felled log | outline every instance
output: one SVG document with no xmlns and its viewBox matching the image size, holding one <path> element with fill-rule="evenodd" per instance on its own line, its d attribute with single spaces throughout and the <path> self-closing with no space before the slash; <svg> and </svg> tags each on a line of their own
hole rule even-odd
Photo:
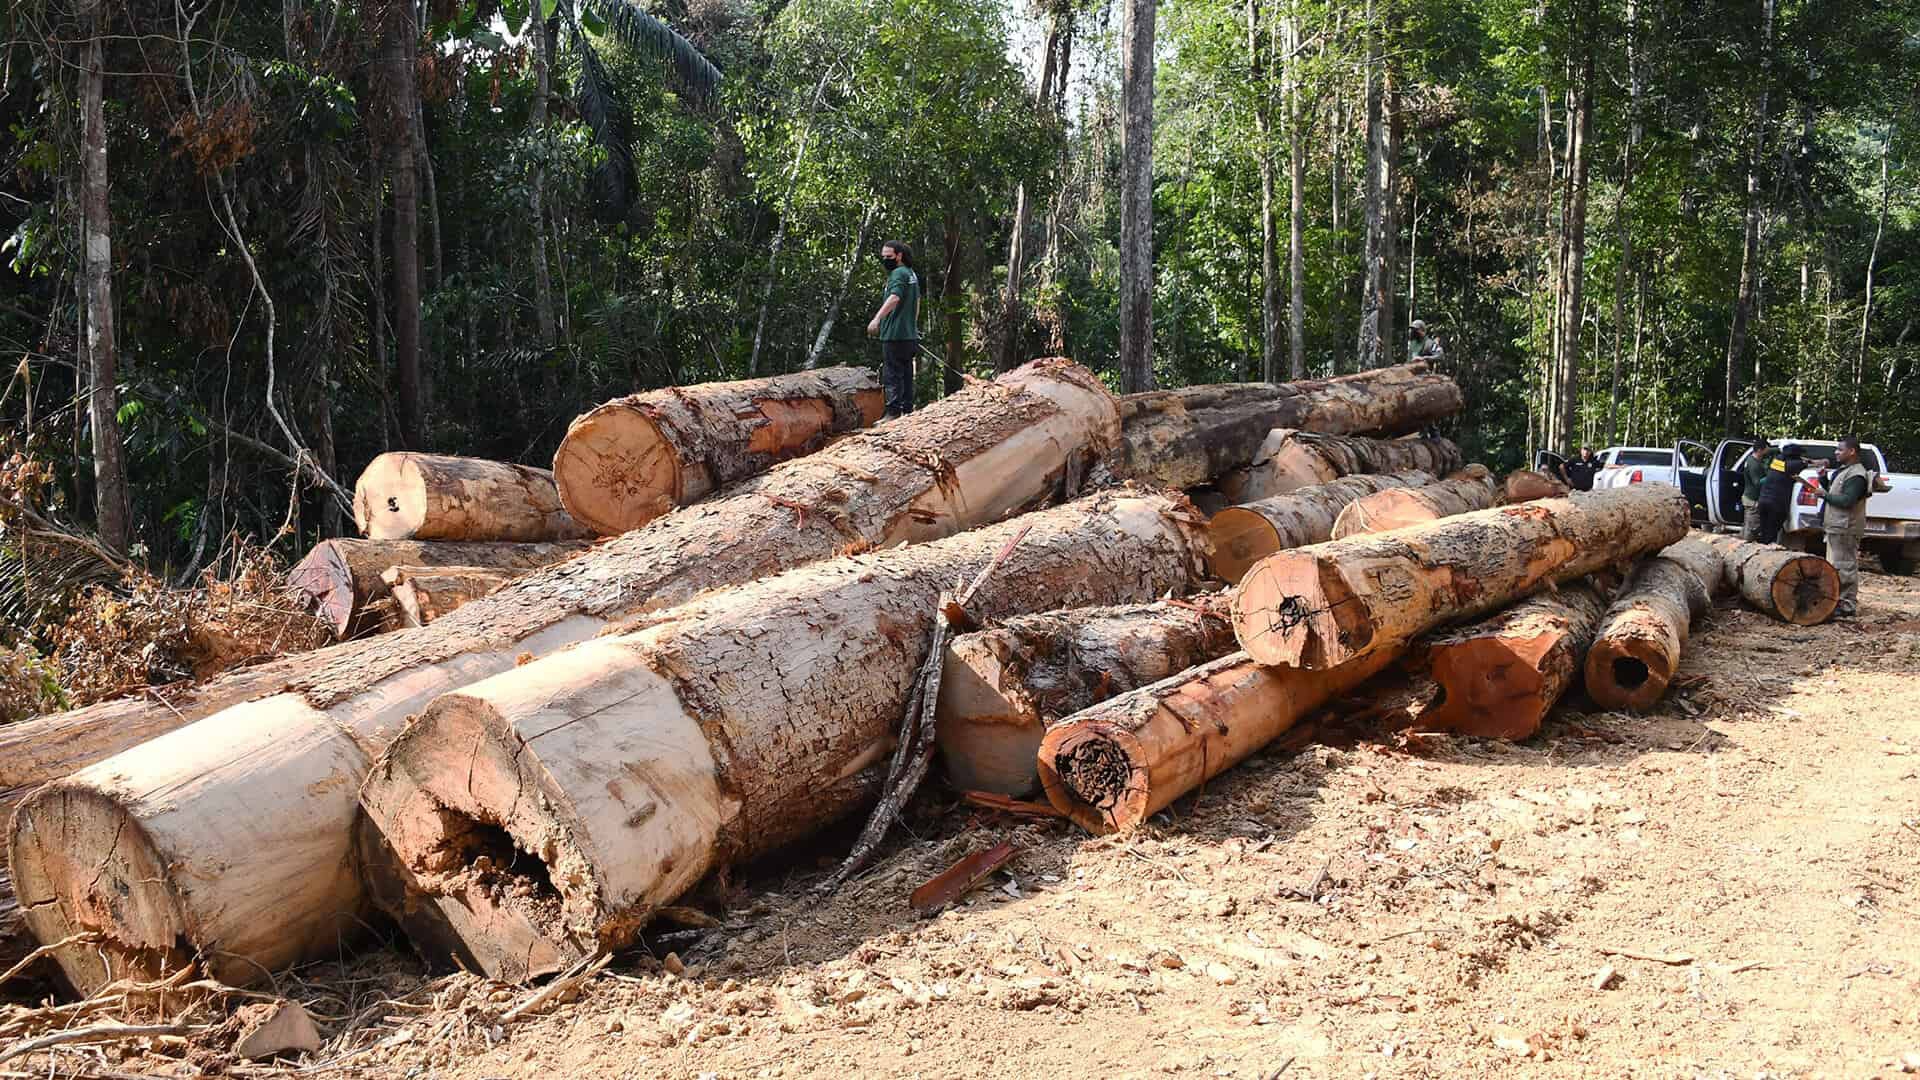
<svg viewBox="0 0 1920 1080">
<path fill-rule="evenodd" d="M 831 367 L 764 378 L 667 388 L 623 397 L 598 406 L 573 420 L 555 453 L 553 473 L 561 502 L 577 521 L 601 535 L 616 535 L 634 529 L 676 506 L 698 500 L 730 483 L 764 472 L 778 462 L 820 449 L 832 436 L 874 424 L 883 414 L 884 400 L 876 372 L 864 367 Z"/>
<path fill-rule="evenodd" d="M 406 625 L 415 627 L 425 625 L 469 602 L 489 595 L 516 578 L 518 574 L 485 567 L 463 566 L 428 567 L 412 566 L 393 566 L 383 573 L 382 578 L 389 587 Z"/>
<path fill-rule="evenodd" d="M 1541 592 L 1479 622 L 1435 632 L 1415 646 L 1407 665 L 1438 685 L 1440 693 L 1418 711 L 1417 722 L 1423 728 L 1483 737 L 1519 740 L 1533 735 L 1555 703 L 1571 687 L 1606 606 L 1604 597 L 1592 584 L 1581 582 Z"/>
<path fill-rule="evenodd" d="M 628 946 L 652 916 L 715 868 L 776 849 L 852 811 L 876 791 L 928 646 L 943 589 L 978 575 L 1005 548 L 1008 553 L 969 602 L 968 615 L 991 620 L 1049 605 L 1139 601 L 1198 583 L 1202 543 L 1195 518 L 1179 496 L 1095 497 L 919 547 L 822 563 L 694 601 L 631 634 L 597 639 L 441 697 L 399 736 L 371 772 L 360 797 L 372 832 L 363 831 L 364 854 L 383 876 L 374 893 L 417 941 L 454 942 L 461 965 L 496 979 L 521 980 L 564 968 L 593 950 Z"/>
<path fill-rule="evenodd" d="M 1713 594 L 1721 589 L 1725 570 L 1723 557 L 1715 545 L 1690 537 L 1667 547 L 1638 565 L 1606 612 L 1583 663 L 1588 696 L 1604 708 L 1643 711 L 1660 700 L 1678 668 L 1692 622 L 1710 609 Z"/>
<path fill-rule="evenodd" d="M 1665 485 L 1640 485 L 1472 512 L 1389 533 L 1357 536 L 1269 556 L 1246 573 L 1235 596 L 1233 612 L 1237 640 L 1258 663 L 1317 669 L 1334 668 L 1377 651 L 1397 649 L 1428 629 L 1495 610 L 1552 582 L 1582 576 L 1664 546 L 1687 535 L 1689 509 L 1682 491 Z"/>
<path fill-rule="evenodd" d="M 1441 437 L 1411 437 L 1400 439 L 1324 435 L 1291 429 L 1277 429 L 1269 434 L 1250 466 L 1219 478 L 1219 487 L 1237 502 L 1252 502 L 1331 481 L 1344 476 L 1418 470 L 1440 477 L 1462 468 L 1464 460 L 1456 445 Z"/>
<path fill-rule="evenodd" d="M 297 960 L 333 954 L 363 923 L 365 894 L 350 862 L 356 790 L 367 767 L 406 720 L 439 695 L 592 636 L 623 619 L 683 602 L 699 593 L 820 560 L 852 547 L 885 547 L 951 535 L 1051 497 L 1118 437 L 1114 401 L 1092 374 L 1066 362 L 1040 362 L 965 389 L 891 424 L 849 435 L 821 452 L 784 463 L 714 499 L 684 507 L 561 565 L 538 570 L 426 627 L 333 646 L 274 669 L 247 701 L 43 788 L 15 813 L 9 838 L 21 898 L 36 936 L 49 943 L 90 928 L 107 932 L 105 943 L 60 950 L 60 968 L 82 990 L 129 972 L 148 976 L 205 948 L 209 973 L 240 985 Z M 153 730 L 169 710 L 154 703 L 138 721 Z"/>
<path fill-rule="evenodd" d="M 1332 539 L 1387 531 L 1495 506 L 1500 501 L 1491 476 L 1483 466 L 1473 465 L 1439 482 L 1418 487 L 1383 490 L 1357 499 L 1341 512 L 1332 529 Z"/>
<path fill-rule="evenodd" d="M 1536 499 L 1560 497 L 1568 494 L 1570 490 L 1567 485 L 1544 472 L 1522 469 L 1509 473 L 1502 483 L 1504 501 L 1509 504 L 1531 501 Z"/>
<path fill-rule="evenodd" d="M 1357 373 L 1333 379 L 1277 384 L 1210 384 L 1131 395 L 1121 399 L 1122 439 L 1111 466 L 1118 477 L 1156 486 L 1191 489 L 1252 463 L 1269 433 L 1277 427 L 1335 434 L 1371 432 L 1392 435 L 1413 432 L 1461 411 L 1465 399 L 1454 381 L 1420 363 Z"/>
<path fill-rule="evenodd" d="M 431 567 L 450 566 L 481 567 L 503 572 L 521 572 L 561 562 L 589 549 L 585 541 L 542 543 L 481 543 L 392 540 L 334 539 L 318 543 L 289 573 L 288 586 L 305 595 L 338 639 L 360 631 L 361 614 L 368 606 L 390 595 L 391 589 L 381 576 L 393 566 Z"/>
<path fill-rule="evenodd" d="M 476 458 L 392 451 L 376 457 L 361 474 L 355 486 L 355 522 L 364 537 L 377 540 L 410 539 L 424 540 L 537 542 L 587 539 L 593 535 L 562 508 L 551 471 Z"/>
<path fill-rule="evenodd" d="M 1094 705 L 1049 728 L 1037 753 L 1038 770 L 1049 802 L 1087 830 L 1100 834 L 1134 828 L 1181 796 L 1243 760 L 1337 696 L 1351 690 L 1396 658 L 1393 650 L 1380 650 L 1338 670 L 1318 671 L 1266 667 L 1239 652 Z"/>
<path fill-rule="evenodd" d="M 1700 534 L 1722 554 L 1724 568 L 1723 581 L 1728 590 L 1737 593 L 1747 604 L 1767 615 L 1795 625 L 1816 625 L 1830 618 L 1839 601 L 1839 577 L 1830 563 L 1821 556 L 1798 552 L 1776 546 L 1750 543 L 1731 536 Z"/>
<path fill-rule="evenodd" d="M 1276 551 L 1324 542 L 1332 538 L 1333 527 L 1343 510 L 1355 500 L 1384 490 L 1422 486 L 1436 481 L 1435 475 L 1416 470 L 1403 472 L 1348 476 L 1324 484 L 1310 485 L 1285 494 L 1221 510 L 1211 518 L 1208 534 L 1214 548 L 1210 562 L 1215 578 L 1236 584 L 1253 564 Z"/>
<path fill-rule="evenodd" d="M 1211 594 L 1122 607 L 1070 609 L 1018 616 L 992 628 L 958 636 L 948 646 L 936 708 L 938 744 L 951 782 L 960 789 L 1023 796 L 1038 787 L 1035 756 L 1046 725 L 1104 699 L 1161 679 L 1234 650 L 1225 594 Z"/>
</svg>

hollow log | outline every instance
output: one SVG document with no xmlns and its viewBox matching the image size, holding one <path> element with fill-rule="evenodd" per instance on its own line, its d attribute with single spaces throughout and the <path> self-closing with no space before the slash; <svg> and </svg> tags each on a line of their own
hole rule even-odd
<svg viewBox="0 0 1920 1080">
<path fill-rule="evenodd" d="M 477 543 L 395 540 L 334 539 L 318 543 L 289 573 L 288 586 L 305 595 L 339 640 L 363 631 L 367 607 L 390 595 L 390 587 L 381 577 L 387 569 L 399 565 L 419 567 L 456 566 L 483 567 L 500 571 L 524 571 L 561 562 L 589 549 L 585 541 L 544 543 Z"/>
<path fill-rule="evenodd" d="M 1392 436 L 1413 432 L 1461 411 L 1465 399 L 1452 379 L 1417 363 L 1333 378 L 1289 383 L 1211 384 L 1131 395 L 1121 399 L 1122 439 L 1111 468 L 1117 476 L 1157 487 L 1195 488 L 1252 463 L 1271 430 L 1279 427 L 1334 434 L 1378 433 Z"/>
<path fill-rule="evenodd" d="M 1231 584 L 1239 581 L 1253 564 L 1276 551 L 1322 543 L 1332 538 L 1333 527 L 1343 510 L 1355 500 L 1388 489 L 1417 487 L 1435 482 L 1435 475 L 1414 469 L 1406 472 L 1349 476 L 1323 484 L 1309 485 L 1286 494 L 1220 510 L 1210 520 L 1209 533 L 1213 548 L 1211 563 L 1214 576 Z"/>
<path fill-rule="evenodd" d="M 597 639 L 439 698 L 399 736 L 371 771 L 360 796 L 368 816 L 361 843 L 379 878 L 374 895 L 420 942 L 457 942 L 455 958 L 469 970 L 516 982 L 563 968 L 597 949 L 629 945 L 659 906 L 669 904 L 713 869 L 776 849 L 850 812 L 876 790 L 924 659 L 945 588 L 978 575 L 1003 549 L 1008 552 L 967 606 L 970 617 L 994 619 L 1057 603 L 1080 605 L 1143 600 L 1200 580 L 1198 519 L 1180 496 L 1096 497 L 923 546 L 823 563 L 723 592 L 667 612 L 633 633 Z"/>
<path fill-rule="evenodd" d="M 1710 609 L 1713 594 L 1723 588 L 1725 561 L 1718 548 L 1700 538 L 1685 538 L 1638 565 L 1604 615 L 1584 662 L 1587 695 L 1604 708 L 1643 711 L 1660 700 L 1677 670 L 1692 622 Z"/>
<path fill-rule="evenodd" d="M 394 566 L 381 575 L 391 591 L 405 624 L 409 626 L 423 626 L 469 602 L 491 594 L 521 575 L 485 567 L 463 566 L 428 567 L 410 566 Z"/>
<path fill-rule="evenodd" d="M 551 471 L 526 466 L 474 458 L 392 451 L 376 457 L 360 475 L 355 488 L 355 522 L 364 537 L 379 540 L 407 539 L 452 541 L 537 542 L 587 539 L 593 535 L 562 508 Z"/>
<path fill-rule="evenodd" d="M 1567 485 L 1544 472 L 1522 469 L 1509 473 L 1502 483 L 1504 503 L 1512 504 L 1540 499 L 1560 497 L 1568 494 L 1570 490 Z"/>
<path fill-rule="evenodd" d="M 1473 736 L 1518 740 L 1534 735 L 1557 700 L 1571 687 L 1606 606 L 1604 596 L 1591 583 L 1581 582 L 1538 593 L 1480 622 L 1437 632 L 1415 645 L 1407 665 L 1437 684 L 1439 691 L 1417 714 L 1417 723 L 1426 729 L 1451 731 Z"/>
<path fill-rule="evenodd" d="M 1118 437 L 1114 401 L 1092 374 L 1066 362 L 1037 362 L 944 399 L 892 423 L 852 434 L 818 453 L 781 464 L 715 498 L 684 507 L 561 565 L 538 570 L 426 627 L 332 646 L 255 677 L 251 699 L 83 770 L 30 796 L 13 818 L 8 841 L 30 927 L 46 943 L 89 928 L 107 932 L 103 946 L 61 951 L 60 968 L 83 991 L 127 972 L 146 975 L 216 942 L 206 961 L 215 977 L 241 985 L 294 961 L 331 954 L 361 926 L 365 895 L 349 858 L 356 791 L 366 769 L 410 715 L 444 693 L 597 634 L 616 621 L 683 602 L 699 593 L 831 557 L 847 548 L 886 547 L 952 535 L 1052 497 Z M 153 704 L 139 721 L 152 729 L 169 710 Z M 137 887 L 138 906 L 120 902 Z"/>
<path fill-rule="evenodd" d="M 836 435 L 874 424 L 885 407 L 877 374 L 866 367 L 831 367 L 764 378 L 667 388 L 623 397 L 598 406 L 573 420 L 555 453 L 553 474 L 561 502 L 574 519 L 600 535 L 617 535 L 638 527 L 677 506 L 696 501 L 727 485 L 765 471 L 778 462 L 815 451 Z"/>
<path fill-rule="evenodd" d="M 1156 681 L 1234 650 L 1226 594 L 1210 593 L 1183 600 L 1104 608 L 1081 608 L 1018 616 L 990 629 L 961 635 L 949 643 L 937 703 L 937 739 L 949 778 L 957 788 L 1024 797 L 1039 785 L 1034 759 L 1046 725 L 1096 702 Z"/>
<path fill-rule="evenodd" d="M 1341 435 L 1327 435 L 1292 429 L 1276 429 L 1269 434 L 1250 466 L 1222 477 L 1218 484 L 1228 496 L 1241 503 L 1252 502 L 1352 475 L 1421 470 L 1439 478 L 1462 468 L 1465 462 L 1456 444 L 1442 437 L 1415 437 L 1388 439 Z"/>
<path fill-rule="evenodd" d="M 1260 663 L 1317 669 L 1335 668 L 1376 651 L 1397 649 L 1428 629 L 1493 611 L 1554 582 L 1582 576 L 1673 543 L 1687 534 L 1689 509 L 1682 491 L 1663 485 L 1638 485 L 1474 512 L 1388 533 L 1357 536 L 1273 555 L 1255 565 L 1242 580 L 1232 609 L 1237 640 Z"/>
<path fill-rule="evenodd" d="M 1381 650 L 1334 671 L 1267 668 L 1241 651 L 1094 705 L 1047 729 L 1037 755 L 1038 770 L 1049 802 L 1087 830 L 1101 834 L 1135 828 L 1176 799 L 1243 760 L 1337 696 L 1354 689 L 1397 657 L 1393 650 Z"/>
<path fill-rule="evenodd" d="M 1723 582 L 1728 591 L 1734 592 L 1755 610 L 1794 625 L 1816 625 L 1830 618 L 1839 601 L 1838 573 L 1824 557 L 1746 541 L 1730 536 L 1699 534 L 1722 554 L 1724 569 Z"/>
<path fill-rule="evenodd" d="M 1483 467 L 1474 466 L 1455 475 L 1435 483 L 1418 487 L 1382 490 L 1357 499 L 1342 510 L 1332 529 L 1331 539 L 1382 532 L 1493 507 L 1499 503 L 1498 492 Z"/>
</svg>

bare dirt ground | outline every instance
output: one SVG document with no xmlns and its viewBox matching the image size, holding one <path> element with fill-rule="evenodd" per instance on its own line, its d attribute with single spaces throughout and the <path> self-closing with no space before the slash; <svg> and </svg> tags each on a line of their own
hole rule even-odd
<svg viewBox="0 0 1920 1080">
<path fill-rule="evenodd" d="M 751 868 L 694 900 L 723 925 L 654 940 L 655 954 L 621 959 L 572 998 L 540 1015 L 504 1023 L 500 1015 L 530 993 L 461 977 L 431 981 L 392 951 L 315 973 L 297 990 L 341 1034 L 307 1062 L 322 1075 L 380 1077 L 658 1077 L 1607 1076 L 1893 1076 L 1920 1060 L 1920 583 L 1868 575 L 1860 620 L 1797 629 L 1724 603 L 1693 640 L 1678 691 L 1646 718 L 1564 704 L 1540 735 L 1518 746 L 1438 736 L 1272 752 L 1235 770 L 1127 839 L 1091 839 L 1061 822 L 1026 823 L 956 805 L 948 792 L 923 794 L 912 826 L 874 869 L 821 905 L 804 896 L 848 838 L 825 841 L 799 866 Z M 962 855 L 1004 839 L 1017 843 L 1018 859 L 955 909 L 926 920 L 909 911 L 907 892 Z M 196 1075 L 193 1060 L 109 1055 L 99 1066 L 151 1075 Z"/>
</svg>

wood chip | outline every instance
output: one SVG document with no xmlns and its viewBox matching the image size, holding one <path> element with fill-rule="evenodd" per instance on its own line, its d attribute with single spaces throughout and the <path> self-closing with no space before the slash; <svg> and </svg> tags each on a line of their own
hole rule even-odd
<svg viewBox="0 0 1920 1080">
<path fill-rule="evenodd" d="M 1004 841 L 985 851 L 971 853 L 948 869 L 915 889 L 910 898 L 911 905 L 917 912 L 928 914 L 939 910 L 969 892 L 1013 857 L 1014 849 L 1010 842 Z"/>
<path fill-rule="evenodd" d="M 1591 981 L 1592 988 L 1597 991 L 1603 991 L 1613 982 L 1617 974 L 1616 970 L 1610 963 L 1602 967 L 1593 977 Z"/>
<path fill-rule="evenodd" d="M 1596 949 L 1601 955 L 1615 956 L 1677 966 L 1694 963 L 1694 958 L 1690 955 L 1682 953 L 1655 953 L 1632 949 L 1606 947 L 1602 946 Z"/>
</svg>

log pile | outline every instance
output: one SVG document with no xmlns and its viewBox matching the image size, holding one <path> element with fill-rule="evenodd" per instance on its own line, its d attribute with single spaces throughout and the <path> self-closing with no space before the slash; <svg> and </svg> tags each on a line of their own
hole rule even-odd
<svg viewBox="0 0 1920 1080">
<path fill-rule="evenodd" d="M 1394 439 L 1322 434 L 1291 429 L 1277 429 L 1269 433 L 1249 467 L 1233 471 L 1218 482 L 1223 493 L 1238 502 L 1256 501 L 1348 476 L 1417 470 L 1442 477 L 1462 468 L 1465 462 L 1456 444 L 1442 437 L 1413 437 Z"/>
</svg>

